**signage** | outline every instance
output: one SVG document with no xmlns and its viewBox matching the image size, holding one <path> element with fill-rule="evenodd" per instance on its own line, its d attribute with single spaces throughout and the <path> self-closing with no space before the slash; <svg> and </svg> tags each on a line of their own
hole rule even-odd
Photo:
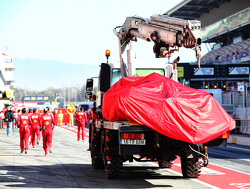
<svg viewBox="0 0 250 189">
<path fill-rule="evenodd" d="M 12 63 L 12 58 L 5 58 L 4 61 L 4 63 Z"/>
<path fill-rule="evenodd" d="M 184 67 L 177 67 L 178 71 L 178 77 L 184 77 Z"/>
<path fill-rule="evenodd" d="M 205 67 L 198 69 L 199 68 L 194 68 L 194 76 L 213 76 L 214 74 L 214 68 L 212 67 Z"/>
<path fill-rule="evenodd" d="M 47 96 L 24 96 L 22 99 L 22 101 L 49 101 L 49 97 Z"/>
<path fill-rule="evenodd" d="M 248 75 L 249 73 L 249 67 L 229 67 L 229 75 Z"/>
</svg>

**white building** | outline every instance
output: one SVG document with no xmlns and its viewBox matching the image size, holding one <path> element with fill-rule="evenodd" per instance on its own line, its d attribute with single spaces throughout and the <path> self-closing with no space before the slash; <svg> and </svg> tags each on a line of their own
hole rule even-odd
<svg viewBox="0 0 250 189">
<path fill-rule="evenodd" d="M 13 97 L 13 92 L 10 88 L 11 83 L 14 82 L 14 78 L 13 73 L 14 70 L 13 59 L 5 53 L 1 52 L 0 53 L 0 110 L 2 110 L 3 109 L 5 105 L 10 104 L 9 98 L 10 99 L 14 98 Z"/>
</svg>

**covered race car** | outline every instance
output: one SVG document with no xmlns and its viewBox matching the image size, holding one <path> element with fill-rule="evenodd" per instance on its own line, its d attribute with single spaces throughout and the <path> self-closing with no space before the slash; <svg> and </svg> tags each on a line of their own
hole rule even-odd
<svg viewBox="0 0 250 189">
<path fill-rule="evenodd" d="M 104 94 L 103 105 L 103 115 L 107 120 L 112 121 L 126 120 L 144 125 L 168 137 L 194 144 L 198 144 L 205 143 L 219 137 L 222 134 L 235 128 L 235 122 L 232 118 L 209 93 L 188 87 L 181 84 L 161 75 L 156 73 L 153 73 L 145 77 L 123 77 Z"/>
</svg>

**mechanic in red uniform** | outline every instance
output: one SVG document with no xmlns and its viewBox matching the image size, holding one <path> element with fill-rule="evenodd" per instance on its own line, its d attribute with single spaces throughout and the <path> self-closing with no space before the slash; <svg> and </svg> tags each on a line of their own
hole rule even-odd
<svg viewBox="0 0 250 189">
<path fill-rule="evenodd" d="M 88 123 L 87 121 L 89 128 L 90 126 L 90 120 L 93 120 L 93 113 L 91 109 L 89 109 L 88 108 L 87 115 Z"/>
<path fill-rule="evenodd" d="M 87 123 L 87 118 L 86 114 L 83 110 L 83 107 L 80 107 L 80 111 L 76 114 L 76 123 L 78 127 L 77 139 L 79 142 L 80 138 L 80 133 L 82 129 L 82 141 L 84 141 L 84 134 L 85 124 L 85 120 Z"/>
<path fill-rule="evenodd" d="M 29 134 L 30 140 L 30 146 L 32 143 L 31 139 L 32 137 L 32 131 L 33 133 L 32 128 L 31 122 L 29 122 L 30 132 L 30 136 Z M 28 109 L 27 114 L 29 117 L 29 121 L 32 114 L 33 114 L 32 109 Z"/>
<path fill-rule="evenodd" d="M 18 116 L 17 121 L 17 125 L 19 126 L 20 142 L 20 143 L 21 152 L 22 154 L 25 149 L 25 154 L 27 154 L 28 148 L 28 143 L 30 132 L 29 120 L 29 116 L 26 113 L 26 108 L 23 108 L 22 110 L 22 114 Z"/>
<path fill-rule="evenodd" d="M 36 139 L 35 134 L 37 137 L 37 145 L 39 145 L 39 142 L 41 138 L 40 131 L 40 116 L 37 112 L 37 109 L 33 109 L 33 113 L 34 114 L 30 115 L 30 123 L 32 128 L 31 133 L 31 143 L 34 149 L 35 147 L 35 137 Z"/>
<path fill-rule="evenodd" d="M 57 126 L 58 123 L 57 122 L 57 117 L 58 113 L 56 109 L 54 109 L 53 113 L 53 117 Z"/>
<path fill-rule="evenodd" d="M 49 150 L 50 153 L 52 153 L 51 149 L 52 145 L 52 141 L 53 131 L 55 124 L 56 124 L 54 119 L 52 115 L 47 108 L 44 109 L 44 113 L 41 117 L 40 120 L 40 124 L 42 128 L 43 143 L 43 147 L 45 152 L 45 156 L 49 155 L 48 154 L 47 150 Z"/>
</svg>

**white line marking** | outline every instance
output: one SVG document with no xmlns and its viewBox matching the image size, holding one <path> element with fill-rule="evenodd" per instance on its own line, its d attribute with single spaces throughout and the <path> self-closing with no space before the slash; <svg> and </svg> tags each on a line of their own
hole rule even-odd
<svg viewBox="0 0 250 189">
<path fill-rule="evenodd" d="M 231 148 L 240 150 L 245 151 L 246 151 L 250 152 L 250 150 L 242 148 L 230 146 L 227 146 L 227 148 Z"/>
<path fill-rule="evenodd" d="M 191 178 L 189 179 L 193 181 L 201 184 L 212 188 L 213 189 L 221 189 L 217 187 L 204 182 L 194 178 Z M 182 174 L 176 171 L 170 169 L 166 169 L 166 170 L 175 174 L 179 176 L 182 176 Z M 152 162 L 148 162 L 155 165 L 156 165 L 156 164 Z"/>
<path fill-rule="evenodd" d="M 212 165 L 213 165 L 227 169 L 233 171 L 241 173 L 248 175 L 250 175 L 250 174 L 249 174 L 245 172 L 239 171 L 231 168 L 225 167 L 221 165 L 219 165 L 212 163 L 208 163 Z"/>
</svg>

